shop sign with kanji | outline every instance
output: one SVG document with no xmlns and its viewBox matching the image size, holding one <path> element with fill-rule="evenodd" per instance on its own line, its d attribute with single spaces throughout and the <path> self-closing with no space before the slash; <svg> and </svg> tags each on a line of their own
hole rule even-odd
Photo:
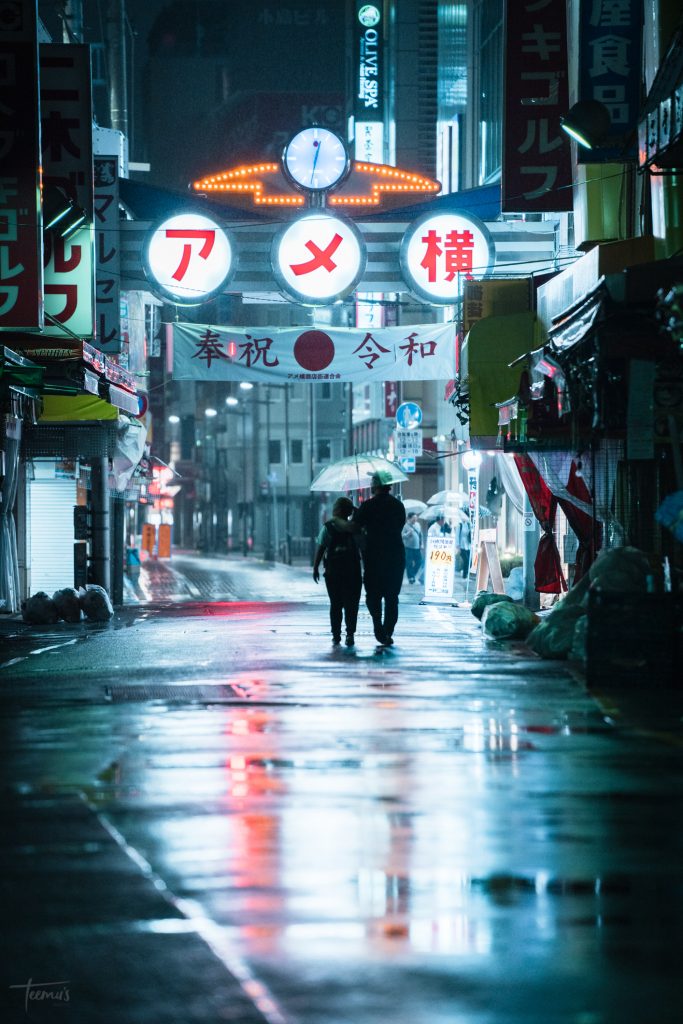
<svg viewBox="0 0 683 1024">
<path fill-rule="evenodd" d="M 155 289 L 166 298 L 179 305 L 195 305 L 210 299 L 225 288 L 235 268 L 234 249 L 226 229 L 206 216 L 193 213 L 180 213 L 169 218 L 152 229 L 147 238 L 144 253 L 145 270 Z"/>
<path fill-rule="evenodd" d="M 506 0 L 503 139 L 502 180 L 502 208 L 504 212 L 556 212 L 572 210 L 571 151 L 560 125 L 560 116 L 569 110 L 567 31 L 567 5 L 565 0 Z M 590 4 L 582 3 L 581 7 L 600 8 L 600 0 Z M 616 8 L 621 5 L 619 0 L 604 7 Z"/>
<path fill-rule="evenodd" d="M 365 243 L 358 229 L 351 221 L 324 213 L 315 212 L 298 218 L 277 234 L 273 242 L 271 257 L 273 273 L 281 289 L 295 301 L 310 305 L 327 304 L 342 298 L 353 291 L 363 276 L 366 259 Z"/>
<path fill-rule="evenodd" d="M 474 217 L 453 213 L 433 215 L 428 214 L 416 220 L 404 235 L 400 254 L 403 277 L 411 291 L 426 301 L 435 304 L 452 304 L 462 297 L 465 281 L 488 276 L 492 271 L 495 260 L 494 243 L 485 225 Z"/>
<path fill-rule="evenodd" d="M 636 157 L 637 126 L 640 109 L 640 78 L 639 69 L 641 64 L 643 8 L 642 0 L 594 0 L 579 4 L 579 96 L 585 100 L 592 99 L 604 104 L 609 113 L 611 125 L 608 136 L 600 145 L 589 150 L 578 146 L 577 157 L 579 163 L 623 162 Z"/>
<path fill-rule="evenodd" d="M 307 329 L 293 328 L 253 328 L 249 329 L 176 322 L 173 326 L 173 375 L 174 379 L 263 382 L 283 381 L 367 383 L 391 380 L 442 380 L 454 376 L 455 324 L 408 325 L 371 331 L 346 328 Z"/>
<path fill-rule="evenodd" d="M 57 186 L 85 215 L 85 224 L 66 239 L 56 230 L 46 234 L 44 242 L 44 299 L 46 318 L 45 333 L 59 337 L 70 332 L 81 338 L 92 338 L 95 333 L 95 263 L 93 217 L 93 187 L 92 114 L 90 46 L 55 43 L 40 45 L 40 82 L 43 173 L 45 186 Z"/>
<path fill-rule="evenodd" d="M 40 174 L 39 125 L 36 112 L 39 106 L 38 85 L 38 52 L 35 3 L 3 4 L 4 17 L 0 18 L 0 330 L 42 330 L 43 323 L 42 223 L 40 201 Z"/>
</svg>

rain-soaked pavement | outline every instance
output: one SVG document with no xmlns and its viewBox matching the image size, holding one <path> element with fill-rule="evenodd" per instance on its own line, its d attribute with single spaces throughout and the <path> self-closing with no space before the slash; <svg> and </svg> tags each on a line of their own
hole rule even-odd
<svg viewBox="0 0 683 1024">
<path fill-rule="evenodd" d="M 415 588 L 405 587 L 395 647 L 379 653 L 363 612 L 355 650 L 330 648 L 324 594 L 305 569 L 175 556 L 171 566 L 148 564 L 129 603 L 110 624 L 32 628 L 0 619 L 0 697 L 3 756 L 1 888 L 5 938 L 2 961 L 3 1021 L 287 1024 L 679 1024 L 683 1018 L 681 895 L 681 702 L 630 701 L 617 693 L 599 704 L 566 664 L 538 660 L 521 646 L 507 648 L 486 642 L 475 619 L 463 607 L 421 606 Z"/>
</svg>

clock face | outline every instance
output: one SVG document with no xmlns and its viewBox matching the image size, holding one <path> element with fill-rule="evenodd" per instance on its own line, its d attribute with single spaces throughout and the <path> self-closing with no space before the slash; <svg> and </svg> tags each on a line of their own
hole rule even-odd
<svg viewBox="0 0 683 1024">
<path fill-rule="evenodd" d="M 346 176 L 350 168 L 350 164 L 346 147 L 341 138 L 327 129 L 319 127 L 311 127 L 298 132 L 284 149 L 283 164 L 286 174 L 298 187 L 315 192 L 328 190 L 341 182 Z"/>
</svg>

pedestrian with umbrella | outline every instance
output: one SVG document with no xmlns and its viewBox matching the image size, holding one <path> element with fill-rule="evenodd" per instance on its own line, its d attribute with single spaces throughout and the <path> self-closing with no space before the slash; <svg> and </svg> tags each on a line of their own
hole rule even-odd
<svg viewBox="0 0 683 1024">
<path fill-rule="evenodd" d="M 372 497 L 363 503 L 354 514 L 352 521 L 361 528 L 363 535 L 364 578 L 367 607 L 372 619 L 375 637 L 382 646 L 393 645 L 393 634 L 398 617 L 399 595 L 405 569 L 405 550 L 402 537 L 402 531 L 406 521 L 405 509 L 401 501 L 391 494 L 392 474 L 380 469 L 371 476 L 371 489 Z"/>
<path fill-rule="evenodd" d="M 330 602 L 330 620 L 334 646 L 341 644 L 342 617 L 346 628 L 346 646 L 353 647 L 362 585 L 360 552 L 356 542 L 357 528 L 348 520 L 354 511 L 354 504 L 346 497 L 340 497 L 335 501 L 332 512 L 332 519 L 324 523 L 318 538 L 318 544 L 313 567 L 313 581 L 318 584 L 320 564 L 324 561 L 324 578 Z"/>
</svg>

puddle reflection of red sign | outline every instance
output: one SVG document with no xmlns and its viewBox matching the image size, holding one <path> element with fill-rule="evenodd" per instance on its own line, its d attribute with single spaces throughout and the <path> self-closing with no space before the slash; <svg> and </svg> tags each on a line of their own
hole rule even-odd
<svg viewBox="0 0 683 1024">
<path fill-rule="evenodd" d="M 294 345 L 293 354 L 297 363 L 306 370 L 313 372 L 323 370 L 328 367 L 334 358 L 335 350 L 332 340 L 326 333 L 318 330 L 311 330 L 300 334 Z"/>
</svg>

